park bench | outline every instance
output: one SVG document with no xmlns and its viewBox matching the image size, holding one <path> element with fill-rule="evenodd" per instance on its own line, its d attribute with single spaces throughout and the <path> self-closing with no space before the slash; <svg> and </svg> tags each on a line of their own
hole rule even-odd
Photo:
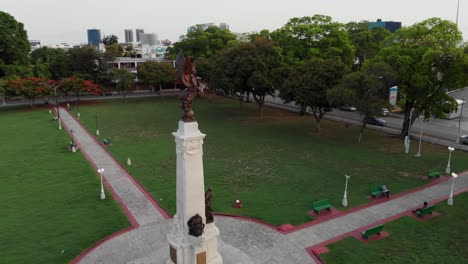
<svg viewBox="0 0 468 264">
<path fill-rule="evenodd" d="M 362 238 L 363 236 L 366 240 L 367 239 L 371 236 L 375 234 L 381 235 L 379 234 L 382 232 L 384 225 L 382 224 L 377 226 L 376 226 L 365 230 L 361 232 Z"/>
<path fill-rule="evenodd" d="M 110 137 L 106 137 L 103 141 L 104 144 L 107 145 L 111 145 L 111 138 Z"/>
<path fill-rule="evenodd" d="M 432 179 L 433 178 L 440 177 L 440 172 L 436 170 L 430 170 L 429 172 L 428 170 L 427 176 Z"/>
<path fill-rule="evenodd" d="M 428 214 L 432 214 L 435 208 L 435 207 L 436 206 L 432 205 L 417 211 L 416 214 L 417 216 L 422 217 L 423 217 Z"/>
<path fill-rule="evenodd" d="M 330 211 L 332 207 L 333 206 L 329 203 L 328 199 L 324 199 L 319 201 L 313 202 L 313 209 L 317 214 L 322 210 L 326 209 Z"/>
<path fill-rule="evenodd" d="M 376 197 L 380 195 L 383 195 L 382 189 L 380 185 L 372 187 L 370 192 L 371 196 L 375 198 Z"/>
</svg>

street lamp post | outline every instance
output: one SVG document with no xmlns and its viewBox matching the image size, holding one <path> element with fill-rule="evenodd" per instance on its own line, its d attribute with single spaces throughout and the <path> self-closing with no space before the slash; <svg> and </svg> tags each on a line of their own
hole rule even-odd
<svg viewBox="0 0 468 264">
<path fill-rule="evenodd" d="M 76 152 L 77 149 L 76 148 L 74 140 L 74 135 L 73 137 L 74 130 L 72 129 L 70 129 L 71 137 L 71 150 L 72 152 Z"/>
<path fill-rule="evenodd" d="M 459 12 L 460 0 L 458 0 L 457 7 L 456 24 L 458 28 L 458 26 Z"/>
<path fill-rule="evenodd" d="M 448 174 L 452 173 L 451 172 L 451 164 L 450 166 L 451 160 L 451 154 L 453 150 L 454 152 L 454 148 L 452 147 L 448 147 L 449 153 L 449 157 L 447 167 L 445 172 Z"/>
<path fill-rule="evenodd" d="M 453 205 L 453 199 L 454 183 L 456 177 L 457 179 L 458 175 L 455 173 L 453 173 L 451 174 L 452 178 L 452 182 L 451 189 L 448 200 L 447 199 L 447 204 L 449 205 Z"/>
<path fill-rule="evenodd" d="M 419 145 L 417 154 L 414 156 L 419 157 L 421 156 L 421 149 L 422 135 L 424 120 L 425 115 L 424 114 L 424 110 L 423 110 L 421 122 L 420 131 Z"/>
<path fill-rule="evenodd" d="M 102 200 L 106 199 L 105 194 L 103 186 L 103 178 L 104 168 L 101 168 L 96 171 L 100 174 L 101 187 L 100 198 Z"/>
<path fill-rule="evenodd" d="M 346 207 L 348 206 L 347 195 L 347 189 L 348 183 L 350 176 L 346 174 L 345 175 L 345 186 L 344 195 L 342 201 L 342 206 Z"/>
<path fill-rule="evenodd" d="M 96 135 L 100 135 L 100 132 L 98 128 L 98 115 L 96 112 L 95 119 L 96 131 Z"/>
</svg>

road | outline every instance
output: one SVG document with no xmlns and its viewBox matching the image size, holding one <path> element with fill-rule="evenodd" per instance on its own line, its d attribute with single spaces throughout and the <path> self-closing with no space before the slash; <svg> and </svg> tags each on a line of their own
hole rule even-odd
<svg viewBox="0 0 468 264">
<path fill-rule="evenodd" d="M 421 125 L 423 126 L 423 140 L 445 145 L 449 145 L 461 149 L 468 151 L 468 145 L 461 145 L 457 143 L 459 125 L 460 123 L 460 135 L 468 135 L 468 105 L 465 106 L 463 112 L 462 119 L 457 118 L 452 120 L 432 118 L 422 124 L 422 119 L 418 118 L 412 127 L 411 134 L 414 138 L 419 138 L 419 136 Z M 355 112 L 343 111 L 338 109 L 334 109 L 326 114 L 324 118 L 336 121 L 349 123 L 359 125 L 363 117 L 359 112 Z M 371 125 L 367 125 L 368 128 L 381 130 L 392 133 L 396 133 L 402 130 L 403 119 L 403 115 L 394 113 L 390 113 L 389 116 L 383 118 L 387 121 L 387 126 L 384 128 Z M 299 112 L 299 107 L 293 104 L 284 104 L 280 98 L 276 97 L 267 97 L 265 100 L 267 105 L 293 111 Z M 468 88 L 465 88 L 449 94 L 456 99 L 463 99 L 464 96 L 468 100 Z"/>
</svg>

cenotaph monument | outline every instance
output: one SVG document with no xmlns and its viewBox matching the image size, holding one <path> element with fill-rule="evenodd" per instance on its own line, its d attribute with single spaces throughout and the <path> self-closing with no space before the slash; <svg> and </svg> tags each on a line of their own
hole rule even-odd
<svg viewBox="0 0 468 264">
<path fill-rule="evenodd" d="M 205 135 L 199 131 L 192 106 L 192 102 L 197 92 L 199 86 L 195 74 L 195 70 L 188 56 L 184 56 L 181 51 L 177 57 L 178 79 L 186 88 L 181 94 L 183 115 L 178 124 L 178 130 L 173 134 L 175 138 L 177 158 L 177 185 L 176 189 L 177 205 L 177 211 L 173 219 L 173 228 L 167 236 L 170 256 L 166 263 L 171 264 L 222 264 L 223 260 L 218 250 L 218 241 L 219 231 L 214 222 L 211 205 L 212 191 L 208 188 L 205 193 L 203 163 L 203 140 Z"/>
</svg>

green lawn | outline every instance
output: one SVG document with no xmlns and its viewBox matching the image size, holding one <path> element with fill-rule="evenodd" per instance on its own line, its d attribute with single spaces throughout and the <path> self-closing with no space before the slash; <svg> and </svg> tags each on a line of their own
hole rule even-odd
<svg viewBox="0 0 468 264">
<path fill-rule="evenodd" d="M 369 130 L 365 131 L 364 144 L 357 145 L 358 128 L 346 126 L 340 123 L 323 121 L 321 134 L 316 133 L 313 119 L 274 109 L 266 108 L 263 117 L 257 117 L 255 104 L 245 104 L 242 112 L 238 102 L 217 96 L 211 103 L 205 98 L 195 99 L 194 108 L 201 132 L 207 134 L 204 143 L 204 167 L 206 187 L 212 187 L 214 195 L 213 208 L 218 212 L 239 214 L 260 219 L 275 225 L 304 223 L 312 219 L 305 213 L 311 209 L 312 202 L 327 197 L 339 210 L 344 188 L 344 173 L 351 175 L 348 197 L 350 208 L 370 202 L 366 197 L 372 185 L 387 183 L 393 193 L 398 193 L 429 183 L 426 179 L 419 178 L 430 168 L 444 169 L 449 154 L 446 148 L 423 143 L 423 158 L 417 158 L 404 154 L 402 141 L 393 136 Z M 110 136 L 114 143 L 108 149 L 123 165 L 129 156 L 134 164 L 127 169 L 169 213 L 175 214 L 175 202 L 176 160 L 174 139 L 171 133 L 176 131 L 181 114 L 177 98 L 129 99 L 101 102 L 80 106 L 81 120 L 91 133 L 95 131 L 95 114 L 99 119 L 100 139 Z M 457 151 L 453 155 L 452 166 L 455 171 L 466 169 L 468 155 Z M 239 198 L 243 200 L 244 209 L 236 209 L 231 206 L 234 200 Z"/>
<path fill-rule="evenodd" d="M 427 221 L 422 222 L 410 217 L 404 217 L 392 222 L 385 224 L 384 230 L 390 233 L 390 236 L 381 240 L 365 243 L 359 241 L 352 237 L 345 239 L 328 246 L 331 251 L 320 256 L 328 263 L 396 263 L 394 264 L 407 263 L 435 264 L 444 263 L 465 263 L 468 258 L 468 192 L 454 197 L 454 206 L 448 206 L 445 201 L 436 205 L 436 210 L 440 215 Z"/>
<path fill-rule="evenodd" d="M 0 199 L 1 203 L 0 216 L 0 263 L 68 263 L 83 251 L 108 235 L 129 226 L 128 222 L 120 207 L 108 193 L 107 199 L 103 201 L 99 200 L 100 183 L 95 171 L 81 154 L 68 152 L 66 146 L 70 138 L 66 132 L 57 130 L 57 123 L 51 121 L 51 115 L 44 109 L 34 111 L 24 110 L 0 110 L 0 140 L 1 144 L 0 159 Z"/>
</svg>

